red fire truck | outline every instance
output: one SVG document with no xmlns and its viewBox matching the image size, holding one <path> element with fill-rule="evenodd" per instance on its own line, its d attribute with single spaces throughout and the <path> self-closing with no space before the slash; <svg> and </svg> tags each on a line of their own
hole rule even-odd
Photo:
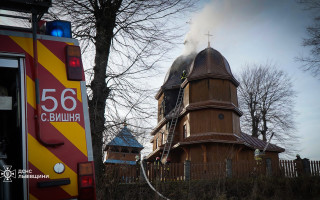
<svg viewBox="0 0 320 200">
<path fill-rule="evenodd" d="M 8 200 L 29 199 L 95 199 L 95 181 L 91 138 L 86 88 L 79 44 L 77 40 L 71 38 L 71 27 L 69 22 L 61 21 L 47 22 L 45 31 L 38 28 L 40 18 L 48 9 L 51 4 L 51 0 L 1 0 L 0 9 L 11 10 L 18 12 L 30 13 L 32 20 L 32 29 L 3 26 L 0 27 L 0 171 L 0 199 Z M 6 13 L 0 15 L 1 21 L 8 17 L 25 18 L 25 16 L 10 16 Z"/>
</svg>

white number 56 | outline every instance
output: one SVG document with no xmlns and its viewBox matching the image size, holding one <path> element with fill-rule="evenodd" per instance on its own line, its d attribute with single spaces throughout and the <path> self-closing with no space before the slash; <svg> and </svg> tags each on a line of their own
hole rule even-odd
<svg viewBox="0 0 320 200">
<path fill-rule="evenodd" d="M 76 93 L 73 89 L 67 88 L 68 89 L 64 89 L 61 94 L 61 104 L 64 110 L 69 111 L 73 111 L 76 107 L 77 103 L 74 97 L 70 96 L 65 96 L 66 92 L 70 92 L 74 95 L 76 95 Z M 54 103 L 53 104 L 52 108 L 48 108 L 44 105 L 41 105 L 41 107 L 44 111 L 48 112 L 52 112 L 56 110 L 58 106 L 58 102 L 57 99 L 52 96 L 48 95 L 48 93 L 52 92 L 56 92 L 56 90 L 54 89 L 43 89 L 41 100 L 42 101 L 50 100 Z M 72 101 L 72 105 L 70 108 L 66 107 L 65 102 L 66 100 L 70 100 Z"/>
</svg>

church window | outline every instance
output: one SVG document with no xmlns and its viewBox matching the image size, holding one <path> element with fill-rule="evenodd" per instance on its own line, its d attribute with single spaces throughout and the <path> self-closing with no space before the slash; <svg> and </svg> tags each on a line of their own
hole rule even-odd
<svg viewBox="0 0 320 200">
<path fill-rule="evenodd" d="M 187 132 L 187 126 L 185 123 L 183 126 L 183 138 L 187 138 L 188 137 Z"/>
<path fill-rule="evenodd" d="M 227 177 L 232 177 L 232 159 L 227 159 L 226 162 L 226 173 Z"/>
<path fill-rule="evenodd" d="M 267 158 L 265 159 L 266 163 L 266 171 L 268 176 L 272 175 L 272 162 L 271 158 Z"/>
<path fill-rule="evenodd" d="M 165 133 L 163 131 L 162 136 L 162 144 L 165 144 L 166 143 L 165 138 Z"/>
<path fill-rule="evenodd" d="M 165 110 L 165 100 L 162 100 L 161 105 L 160 103 L 159 114 L 160 115 L 164 114 Z"/>
</svg>

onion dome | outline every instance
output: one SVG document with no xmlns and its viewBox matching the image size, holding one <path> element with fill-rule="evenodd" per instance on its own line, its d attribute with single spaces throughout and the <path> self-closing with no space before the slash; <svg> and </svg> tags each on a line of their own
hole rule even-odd
<svg viewBox="0 0 320 200">
<path fill-rule="evenodd" d="M 197 54 L 191 67 L 190 72 L 188 76 L 188 81 L 206 78 L 209 78 L 224 79 L 232 81 L 238 87 L 239 83 L 234 77 L 232 73 L 228 62 L 222 54 L 218 51 L 210 47 L 209 47 Z"/>
<path fill-rule="evenodd" d="M 188 55 L 182 55 L 180 56 L 175 60 L 170 68 L 167 73 L 165 77 L 164 82 L 161 88 L 164 89 L 169 89 L 179 87 L 181 83 L 181 75 L 184 69 L 188 75 L 190 68 L 190 67 L 196 55 L 196 53 L 192 53 Z"/>
</svg>

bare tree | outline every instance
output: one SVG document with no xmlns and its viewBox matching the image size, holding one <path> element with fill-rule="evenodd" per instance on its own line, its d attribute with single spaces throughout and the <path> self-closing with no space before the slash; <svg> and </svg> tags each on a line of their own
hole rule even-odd
<svg viewBox="0 0 320 200">
<path fill-rule="evenodd" d="M 303 46 L 311 48 L 309 56 L 303 56 L 297 57 L 297 60 L 302 62 L 302 67 L 304 71 L 308 71 L 315 77 L 320 79 L 320 14 L 319 16 L 320 10 L 320 1 L 318 0 L 302 0 L 298 1 L 303 5 L 305 9 L 315 11 L 317 16 L 314 19 L 314 23 L 308 27 L 307 28 L 308 38 L 303 39 Z"/>
<path fill-rule="evenodd" d="M 92 70 L 87 71 L 90 78 L 88 85 L 90 114 L 92 138 L 97 180 L 98 199 L 102 199 L 104 195 L 103 186 L 103 173 L 104 166 L 102 162 L 102 139 L 103 133 L 106 133 L 106 126 L 110 130 L 125 118 L 136 118 L 137 114 L 143 120 L 151 116 L 147 111 L 148 105 L 144 103 L 148 96 L 150 91 L 148 86 L 142 87 L 142 80 L 152 75 L 148 73 L 156 68 L 156 63 L 162 59 L 165 54 L 172 46 L 171 40 L 178 36 L 176 31 L 178 27 L 172 25 L 176 17 L 183 17 L 183 12 L 192 7 L 192 0 L 174 0 L 170 1 L 154 0 L 146 0 L 142 1 L 136 0 L 56 0 L 50 16 L 57 19 L 61 18 L 70 20 L 73 25 L 73 35 L 81 40 L 82 49 L 91 51 L 95 56 Z M 126 113 L 124 116 L 119 113 Z"/>
<path fill-rule="evenodd" d="M 244 131 L 251 132 L 252 137 L 262 137 L 262 140 L 267 141 L 273 131 L 274 133 L 274 138 L 275 142 L 286 148 L 286 152 L 289 153 L 293 150 L 292 144 L 296 143 L 298 138 L 295 133 L 295 123 L 294 118 L 296 114 L 294 110 L 294 100 L 296 96 L 296 92 L 294 91 L 292 82 L 288 75 L 271 64 L 259 65 L 254 64 L 252 65 L 247 65 L 242 71 L 239 76 L 240 86 L 238 91 L 239 93 L 239 104 L 244 114 L 241 118 L 242 128 Z"/>
</svg>

